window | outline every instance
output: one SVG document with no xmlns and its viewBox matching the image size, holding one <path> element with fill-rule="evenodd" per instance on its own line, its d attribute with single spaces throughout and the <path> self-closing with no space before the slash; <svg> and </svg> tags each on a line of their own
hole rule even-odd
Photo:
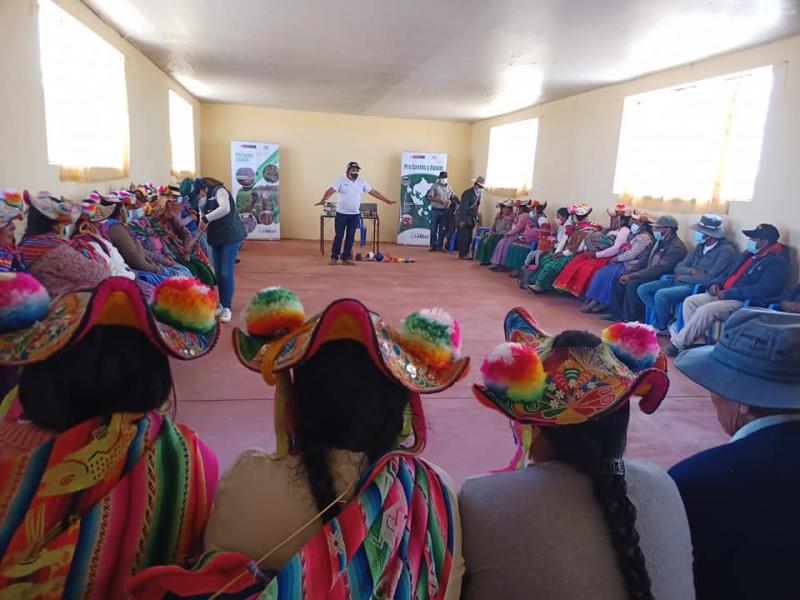
<svg viewBox="0 0 800 600">
<path fill-rule="evenodd" d="M 40 0 L 39 21 L 39 38 L 49 162 L 61 166 L 61 180 L 87 181 L 127 177 L 129 132 L 124 56 L 85 26 L 49 0 Z"/>
<path fill-rule="evenodd" d="M 488 168 L 487 169 L 487 185 L 492 191 L 513 195 L 520 195 L 528 192 L 532 186 L 534 162 L 538 131 L 538 119 L 531 119 L 523 121 L 492 127 L 490 131 Z"/>
<path fill-rule="evenodd" d="M 613 193 L 632 198 L 666 201 L 677 200 L 692 201 L 699 211 L 731 201 L 752 199 L 759 163 L 773 77 L 771 66 L 754 70 L 702 81 L 679 87 L 659 90 L 625 98 Z"/>
<path fill-rule="evenodd" d="M 195 162 L 195 148 L 193 106 L 172 90 L 169 90 L 169 115 L 172 174 L 177 178 L 189 177 L 194 176 L 196 167 Z"/>
</svg>

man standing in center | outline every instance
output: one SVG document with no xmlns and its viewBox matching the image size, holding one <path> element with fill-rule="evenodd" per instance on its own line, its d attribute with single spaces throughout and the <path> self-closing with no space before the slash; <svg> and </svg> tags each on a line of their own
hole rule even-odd
<svg viewBox="0 0 800 600">
<path fill-rule="evenodd" d="M 360 167 L 357 162 L 352 161 L 347 164 L 346 174 L 335 181 L 325 192 L 322 198 L 315 206 L 323 206 L 334 193 L 338 194 L 335 221 L 335 235 L 332 246 L 330 265 L 335 266 L 341 257 L 342 265 L 354 266 L 351 255 L 355 237 L 355 232 L 359 225 L 360 217 L 361 194 L 366 193 L 390 205 L 396 203 L 387 198 L 380 192 L 374 189 L 363 179 L 359 177 Z M 342 252 L 342 243 L 344 239 L 344 249 Z"/>
<path fill-rule="evenodd" d="M 427 198 L 430 204 L 430 251 L 443 251 L 443 245 L 446 232 L 445 225 L 451 198 L 454 194 L 453 190 L 448 184 L 448 175 L 446 171 L 441 171 L 437 180 L 432 186 L 427 194 Z"/>
<path fill-rule="evenodd" d="M 461 199 L 458 212 L 458 224 L 457 245 L 460 259 L 465 260 L 470 260 L 470 247 L 472 242 L 473 232 L 476 223 L 479 210 L 481 195 L 485 185 L 485 178 L 479 175 L 474 181 L 474 185 L 462 193 Z"/>
</svg>

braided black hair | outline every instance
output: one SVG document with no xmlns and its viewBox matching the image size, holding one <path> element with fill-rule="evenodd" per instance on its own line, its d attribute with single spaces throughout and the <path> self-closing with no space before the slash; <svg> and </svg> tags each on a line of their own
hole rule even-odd
<svg viewBox="0 0 800 600">
<path fill-rule="evenodd" d="M 577 468 L 591 479 L 595 499 L 601 507 L 611 535 L 611 540 L 617 556 L 617 561 L 624 579 L 629 598 L 637 600 L 649 600 L 653 598 L 650 579 L 636 526 L 637 511 L 627 494 L 624 463 L 621 459 L 626 445 L 630 409 L 627 403 L 615 411 L 600 418 L 576 425 L 542 428 L 544 434 L 552 446 L 555 458 Z M 587 332 L 567 331 L 555 337 L 553 347 L 570 347 L 574 346 L 595 347 L 602 343 L 599 338 Z"/>
<path fill-rule="evenodd" d="M 330 458 L 332 449 L 342 449 L 365 453 L 371 463 L 392 449 L 403 428 L 405 409 L 410 393 L 401 385 L 385 376 L 374 364 L 365 346 L 349 339 L 325 343 L 313 357 L 295 369 L 292 393 L 293 416 L 302 464 L 318 510 L 322 511 L 337 498 L 330 467 Z M 341 507 L 337 505 L 323 513 L 322 518 L 325 523 L 338 514 Z"/>
</svg>

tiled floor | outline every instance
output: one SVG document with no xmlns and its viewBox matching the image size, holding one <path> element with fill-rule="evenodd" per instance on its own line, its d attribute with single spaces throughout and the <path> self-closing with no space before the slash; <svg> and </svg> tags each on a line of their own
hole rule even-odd
<svg viewBox="0 0 800 600">
<path fill-rule="evenodd" d="M 396 325 L 411 310 L 428 306 L 441 306 L 461 320 L 464 337 L 464 352 L 473 359 L 473 371 L 466 379 L 444 393 L 424 399 L 430 430 L 426 456 L 446 469 L 459 484 L 467 477 L 507 464 L 514 450 L 509 428 L 503 417 L 478 405 L 469 388 L 477 378 L 477 367 L 486 353 L 502 339 L 502 319 L 509 308 L 522 305 L 532 312 L 547 331 L 556 332 L 571 327 L 598 333 L 607 323 L 578 311 L 575 300 L 564 297 L 533 297 L 520 290 L 512 279 L 451 255 L 428 252 L 422 248 L 384 246 L 382 251 L 416 258 L 415 264 L 361 263 L 354 267 L 329 267 L 316 242 L 286 240 L 279 242 L 246 242 L 237 271 L 237 287 L 234 305 L 234 324 L 244 305 L 257 289 L 280 284 L 298 293 L 309 315 L 325 307 L 331 300 L 344 296 L 356 297 Z M 179 419 L 194 427 L 216 452 L 224 469 L 240 451 L 256 445 L 270 450 L 275 442 L 272 427 L 272 391 L 258 375 L 241 368 L 232 351 L 229 326 L 211 355 L 198 361 L 174 364 Z M 674 370 L 669 371 L 672 383 L 670 393 L 658 412 L 650 416 L 633 410 L 627 456 L 650 459 L 666 467 L 699 450 L 721 443 L 726 439 L 720 429 L 706 392 Z"/>
</svg>

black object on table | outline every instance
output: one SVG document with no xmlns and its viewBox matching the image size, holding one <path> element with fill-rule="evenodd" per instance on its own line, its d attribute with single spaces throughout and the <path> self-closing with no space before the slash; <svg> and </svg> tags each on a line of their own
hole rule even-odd
<svg viewBox="0 0 800 600">
<path fill-rule="evenodd" d="M 372 237 L 371 242 L 372 252 L 375 253 L 379 252 L 380 219 L 377 214 L 373 215 L 368 215 L 362 214 L 360 218 L 364 221 L 372 221 Z M 320 214 L 320 252 L 324 257 L 325 253 L 325 237 L 324 232 L 326 219 L 335 219 L 335 214 L 331 215 L 327 214 Z"/>
</svg>

